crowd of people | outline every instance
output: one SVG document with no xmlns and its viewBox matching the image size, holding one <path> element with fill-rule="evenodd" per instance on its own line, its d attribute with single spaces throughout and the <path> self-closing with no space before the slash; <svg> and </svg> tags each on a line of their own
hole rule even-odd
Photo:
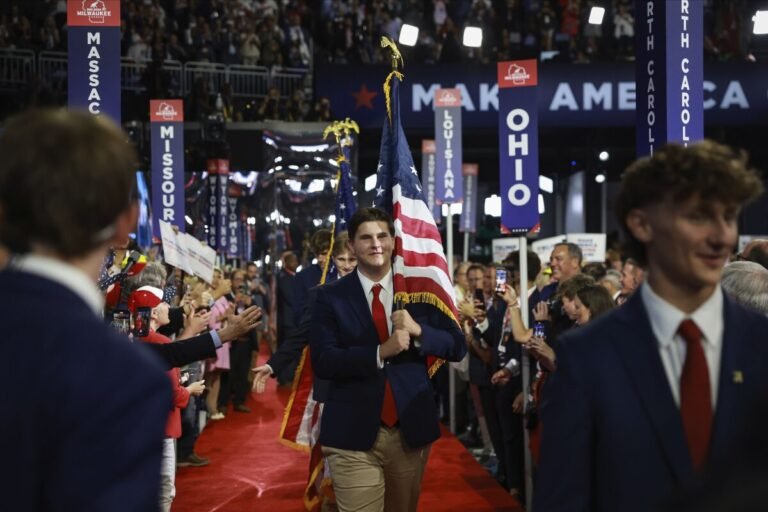
<svg viewBox="0 0 768 512">
<path fill-rule="evenodd" d="M 539 58 L 574 63 L 632 60 L 634 52 L 634 3 L 627 0 L 578 0 L 494 1 L 488 0 L 434 1 L 327 0 L 314 6 L 298 0 L 279 2 L 272 0 L 126 0 L 121 3 L 121 53 L 131 61 L 146 65 L 141 81 L 150 98 L 177 96 L 180 86 L 163 67 L 164 61 L 203 62 L 263 67 L 310 69 L 315 63 L 358 64 L 389 64 L 389 58 L 378 42 L 382 35 L 398 41 L 400 29 L 405 22 L 421 27 L 415 48 L 401 47 L 409 63 L 485 63 L 518 58 Z M 245 121 L 277 120 L 288 121 L 325 121 L 331 118 L 328 98 L 312 98 L 309 91 L 298 87 L 289 97 L 274 87 L 262 97 L 232 97 L 228 85 L 215 89 L 207 80 L 198 80 L 191 88 L 187 119 L 203 120 L 211 114 L 222 114 L 226 120 Z M 0 10 L 0 48 L 46 51 L 67 51 L 65 0 L 48 0 L 41 2 L 10 2 Z M 756 60 L 750 46 L 751 24 L 747 2 L 713 0 L 705 4 L 705 57 L 717 61 Z M 462 29 L 467 26 L 480 26 L 484 31 L 482 46 L 474 49 L 462 46 Z M 33 104 L 57 102 L 51 84 L 35 83 Z M 592 7 L 599 5 L 606 8 L 603 25 L 586 23 Z M 144 112 L 144 108 L 130 108 L 126 110 Z"/>
<path fill-rule="evenodd" d="M 634 52 L 634 2 L 629 0 L 578 0 L 494 1 L 488 0 L 434 1 L 328 0 L 313 6 L 298 0 L 279 2 L 273 0 L 123 0 L 121 10 L 122 54 L 136 61 L 166 60 L 211 62 L 252 66 L 309 68 L 314 57 L 319 62 L 350 63 L 389 63 L 378 42 L 382 35 L 397 41 L 403 22 L 420 27 L 419 42 L 411 57 L 420 63 L 491 62 L 516 58 L 537 56 L 544 52 L 560 61 L 577 63 L 631 59 Z M 66 3 L 62 0 L 48 0 L 43 2 L 10 2 L 0 18 L 0 48 L 66 51 Z M 708 57 L 717 60 L 746 60 L 750 55 L 751 13 L 747 2 L 713 0 L 705 3 L 705 50 Z M 477 49 L 464 48 L 461 43 L 462 28 L 475 25 L 484 29 L 483 45 Z M 602 26 L 587 23 L 592 6 L 604 7 L 606 11 Z"/>
<path fill-rule="evenodd" d="M 362 207 L 349 219 L 347 234 L 320 231 L 310 241 L 316 261 L 299 271 L 298 256 L 286 251 L 273 293 L 255 264 L 229 270 L 215 269 L 210 284 L 144 258 L 127 241 L 139 213 L 133 189 L 136 154 L 121 130 L 106 118 L 59 110 L 26 112 L 8 121 L 0 139 L 0 311 L 5 321 L 3 372 L 11 381 L 33 383 L 21 392 L 6 394 L 8 410 L 21 411 L 0 425 L 4 451 L 18 469 L 1 482 L 11 509 L 24 511 L 33 502 L 42 510 L 155 510 L 171 510 L 176 466 L 203 466 L 209 462 L 194 450 L 204 409 L 206 421 L 226 421 L 226 415 L 251 412 L 246 402 L 252 388 L 262 393 L 271 375 L 289 385 L 302 347 L 309 346 L 323 409 L 318 436 L 340 511 L 376 509 L 415 510 L 431 444 L 440 436 L 439 415 L 447 411 L 446 365 L 430 382 L 427 376 L 428 355 L 454 363 L 461 376 L 455 413 L 467 444 L 480 441 L 496 454 L 495 476 L 510 493 L 523 498 L 523 453 L 530 449 L 536 469 L 535 510 L 649 510 L 681 493 L 673 510 L 693 510 L 690 500 L 717 482 L 720 499 L 744 498 L 742 479 L 723 480 L 718 470 L 754 477 L 766 475 L 765 409 L 768 350 L 760 335 L 768 326 L 768 240 L 755 240 L 734 256 L 740 207 L 763 191 L 762 183 L 743 154 L 709 140 L 685 146 L 670 144 L 630 165 L 622 180 L 616 210 L 625 238 L 624 255 L 609 251 L 605 262 L 586 263 L 577 244 L 557 243 L 544 266 L 534 253 L 525 254 L 527 275 L 521 275 L 516 252 L 501 264 L 460 263 L 454 273 L 459 325 L 429 303 L 399 303 L 392 264 L 396 229 L 388 212 Z M 524 351 L 536 360 L 531 397 L 524 396 L 520 365 Z M 253 351 L 265 338 L 273 355 L 265 365 L 255 366 Z M 329 257 L 336 270 L 317 288 Z M 525 278 L 529 309 L 523 312 L 519 298 Z M 529 447 L 523 444 L 523 417 L 531 434 Z M 49 400 L 52 377 L 58 400 Z M 131 332 L 134 344 L 116 331 Z"/>
</svg>

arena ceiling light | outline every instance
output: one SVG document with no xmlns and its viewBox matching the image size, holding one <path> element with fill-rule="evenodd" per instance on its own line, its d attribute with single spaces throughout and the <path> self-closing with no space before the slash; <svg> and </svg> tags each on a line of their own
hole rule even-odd
<svg viewBox="0 0 768 512">
<path fill-rule="evenodd" d="M 419 32 L 419 28 L 413 25 L 405 23 L 401 27 L 399 38 L 399 43 L 406 46 L 415 46 L 418 39 Z"/>
<path fill-rule="evenodd" d="M 758 10 L 752 18 L 754 23 L 753 28 L 753 35 L 763 35 L 768 34 L 768 10 Z"/>
<path fill-rule="evenodd" d="M 484 200 L 484 214 L 494 217 L 501 217 L 501 197 L 495 194 L 494 194 Z"/>
<path fill-rule="evenodd" d="M 554 181 L 550 178 L 541 174 L 539 177 L 539 186 L 540 190 L 549 193 L 553 193 L 554 189 Z"/>
<path fill-rule="evenodd" d="M 591 9 L 588 21 L 589 24 L 597 25 L 601 25 L 603 21 L 605 12 L 605 8 L 601 7 L 593 6 Z"/>
<path fill-rule="evenodd" d="M 606 181 L 606 177 L 605 174 L 601 173 L 598 173 L 595 177 L 595 181 L 600 184 L 604 183 Z"/>
<path fill-rule="evenodd" d="M 601 161 L 605 162 L 606 161 L 610 158 L 610 155 L 608 151 L 604 150 L 600 152 L 598 156 L 600 160 Z"/>
<path fill-rule="evenodd" d="M 321 179 L 313 179 L 309 184 L 307 190 L 309 193 L 313 193 L 322 192 L 325 187 L 325 180 Z"/>
<path fill-rule="evenodd" d="M 482 44 L 483 30 L 479 27 L 468 26 L 464 28 L 463 37 L 463 46 L 479 48 Z"/>
</svg>

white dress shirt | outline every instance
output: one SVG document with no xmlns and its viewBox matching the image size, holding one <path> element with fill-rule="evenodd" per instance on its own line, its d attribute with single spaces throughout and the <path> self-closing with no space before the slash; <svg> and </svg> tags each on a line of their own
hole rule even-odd
<svg viewBox="0 0 768 512">
<path fill-rule="evenodd" d="M 375 284 L 380 284 L 382 288 L 379 293 L 379 299 L 382 303 L 384 308 L 387 322 L 388 334 L 392 333 L 392 322 L 391 318 L 392 312 L 394 293 L 393 277 L 391 267 L 387 274 L 378 282 L 373 281 L 362 274 L 358 268 L 356 271 L 361 283 L 368 305 L 369 311 L 372 311 L 373 292 L 372 289 Z M 380 345 L 377 349 L 377 363 L 379 368 L 383 368 L 384 364 L 380 356 Z"/>
<path fill-rule="evenodd" d="M 724 326 L 724 304 L 722 288 L 718 285 L 713 294 L 693 313 L 687 315 L 657 295 L 646 282 L 640 288 L 641 297 L 649 316 L 652 329 L 656 337 L 659 352 L 676 404 L 680 407 L 680 382 L 687 349 L 686 343 L 678 333 L 679 326 L 684 319 L 692 319 L 703 334 L 702 342 L 709 372 L 710 389 L 713 411 L 716 407 L 721 361 Z"/>
<path fill-rule="evenodd" d="M 101 315 L 104 307 L 104 298 L 93 280 L 84 272 L 78 268 L 56 259 L 33 254 L 29 254 L 14 257 L 11 263 L 11 267 L 23 272 L 35 275 L 55 282 L 67 288 L 80 297 L 93 311 L 97 315 Z"/>
</svg>

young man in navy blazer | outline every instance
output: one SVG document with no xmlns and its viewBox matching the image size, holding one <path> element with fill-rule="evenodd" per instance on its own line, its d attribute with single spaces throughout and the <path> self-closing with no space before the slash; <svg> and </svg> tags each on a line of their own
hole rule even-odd
<svg viewBox="0 0 768 512">
<path fill-rule="evenodd" d="M 157 510 L 160 466 L 164 427 L 171 405 L 169 382 L 153 356 L 109 327 L 102 319 L 103 298 L 95 283 L 110 244 L 125 240 L 136 223 L 137 207 L 131 196 L 137 159 L 122 130 L 104 117 L 59 110 L 24 113 L 8 121 L 0 140 L 0 241 L 15 257 L 0 274 L 0 317 L 2 324 L 0 372 L 13 389 L 6 387 L 1 401 L 5 410 L 0 426 L 0 447 L 8 468 L 0 482 L 4 510 L 23 511 L 75 510 L 85 512 Z"/>
<path fill-rule="evenodd" d="M 311 346 L 312 366 L 317 376 L 330 381 L 322 418 L 319 441 L 330 467 L 338 507 L 341 512 L 391 511 L 404 512 L 416 510 L 424 468 L 431 443 L 439 437 L 438 415 L 432 389 L 427 373 L 426 356 L 433 355 L 452 361 L 460 361 L 466 351 L 463 335 L 456 324 L 436 308 L 423 304 L 410 304 L 404 309 L 393 311 L 394 292 L 392 262 L 394 243 L 394 226 L 388 213 L 374 208 L 364 208 L 357 211 L 349 221 L 349 247 L 358 260 L 357 270 L 331 284 L 318 288 L 313 317 Z"/>
<path fill-rule="evenodd" d="M 542 448 L 535 494 L 535 512 L 567 511 L 652 511 L 678 491 L 692 488 L 708 468 L 725 466 L 729 458 L 739 456 L 755 403 L 768 393 L 768 347 L 763 336 L 768 330 L 766 317 L 736 304 L 723 293 L 720 284 L 721 273 L 737 241 L 737 220 L 742 205 L 762 192 L 762 183 L 746 165 L 746 157 L 708 140 L 684 147 L 673 143 L 628 167 L 617 202 L 617 213 L 628 240 L 629 255 L 647 269 L 647 279 L 623 306 L 584 327 L 567 333 L 556 350 L 556 369 L 545 387 L 541 408 Z"/>
</svg>

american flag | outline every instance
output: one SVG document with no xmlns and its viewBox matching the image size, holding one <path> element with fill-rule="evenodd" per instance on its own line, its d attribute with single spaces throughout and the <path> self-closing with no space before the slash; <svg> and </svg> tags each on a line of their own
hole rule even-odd
<svg viewBox="0 0 768 512">
<path fill-rule="evenodd" d="M 376 195 L 373 206 L 391 213 L 395 227 L 395 243 L 393 267 L 395 295 L 404 302 L 421 302 L 431 304 L 456 321 L 458 317 L 454 290 L 440 234 L 424 199 L 422 188 L 400 120 L 399 89 L 403 75 L 395 71 L 390 74 L 385 85 L 385 91 L 388 102 L 388 118 L 384 124 L 377 175 Z M 438 368 L 439 364 L 430 364 L 430 376 Z"/>
<path fill-rule="evenodd" d="M 309 474 L 303 501 L 307 510 L 316 510 L 320 508 L 323 495 L 332 495 L 331 480 L 324 472 L 324 461 L 320 445 L 315 442 L 318 438 L 322 408 L 313 398 L 313 373 L 308 345 L 303 351 L 294 379 L 290 398 L 286 407 L 280 437 L 282 443 L 297 449 L 310 452 Z M 351 216 L 357 208 L 351 185 L 350 149 L 351 139 L 344 138 L 340 143 L 342 155 L 339 159 L 339 171 L 337 175 L 337 186 L 335 208 L 334 235 L 346 230 L 346 226 Z M 320 285 L 336 279 L 336 271 L 329 256 L 329 266 L 324 272 Z M 329 253 L 333 253 L 333 239 Z"/>
</svg>

